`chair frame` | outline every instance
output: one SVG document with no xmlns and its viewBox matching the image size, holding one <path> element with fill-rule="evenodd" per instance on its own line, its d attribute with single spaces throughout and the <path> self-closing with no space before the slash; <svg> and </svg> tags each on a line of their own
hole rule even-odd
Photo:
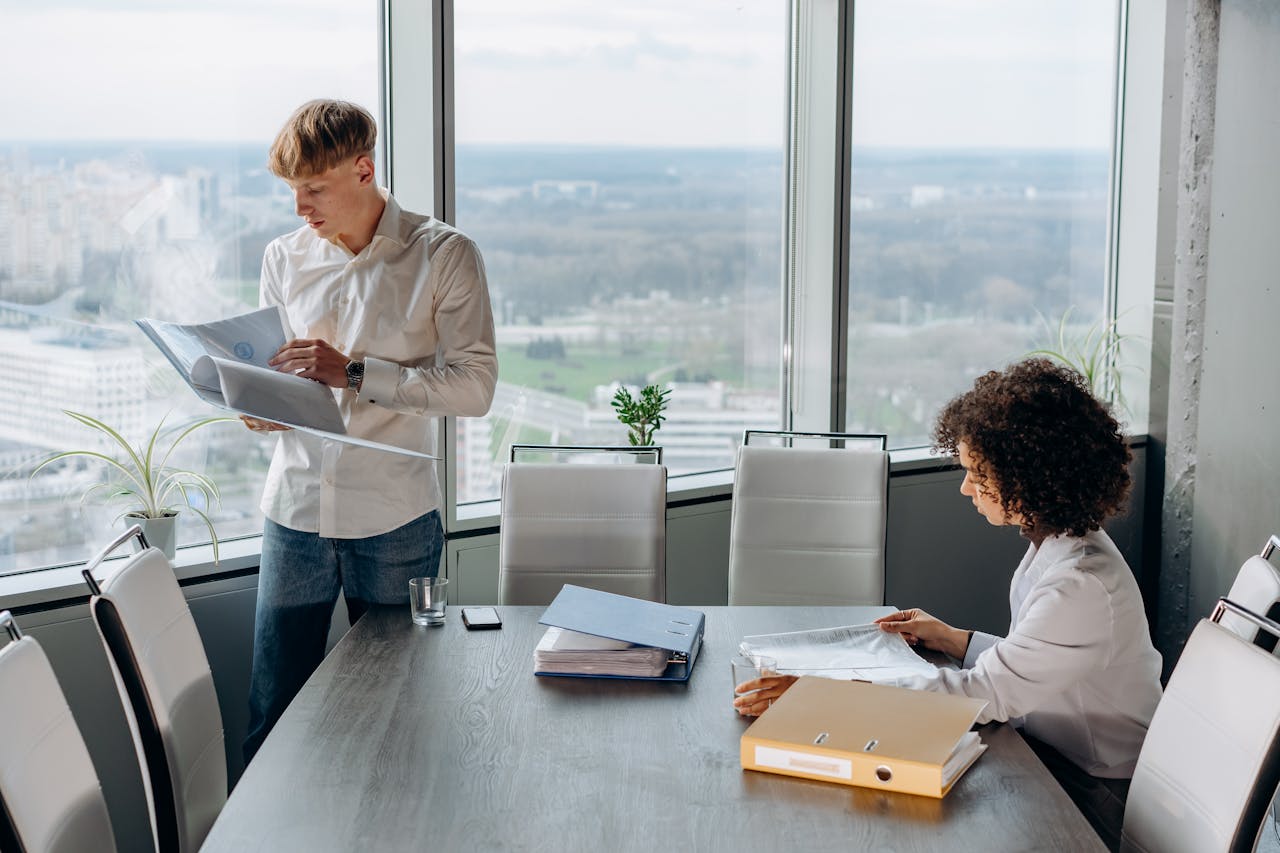
<svg viewBox="0 0 1280 853">
<path fill-rule="evenodd" d="M 661 445 L 634 446 L 630 445 L 615 446 L 599 445 L 553 445 L 531 444 L 512 444 L 510 448 L 509 461 L 514 464 L 518 464 L 516 458 L 517 453 L 523 451 L 534 451 L 552 453 L 613 453 L 628 454 L 637 456 L 646 455 L 654 455 L 654 464 L 662 465 L 663 455 L 663 449 Z"/>
<path fill-rule="evenodd" d="M 91 572 L 120 546 L 136 537 L 143 551 L 150 547 L 140 525 L 133 525 L 99 552 L 81 572 L 91 592 L 90 606 L 129 699 L 133 724 L 144 753 L 146 767 L 141 769 L 148 792 L 158 851 L 179 850 L 180 837 L 176 802 L 167 754 L 154 707 L 142 681 L 139 665 L 116 607 L 101 596 L 101 587 Z"/>
<path fill-rule="evenodd" d="M 787 442 L 783 446 L 792 447 L 794 438 L 813 438 L 829 440 L 833 449 L 842 449 L 836 443 L 851 440 L 878 440 L 882 451 L 887 450 L 887 434 L 819 432 L 813 432 L 782 430 L 761 430 L 749 429 L 744 431 L 742 445 L 749 445 L 751 436 L 767 436 L 781 438 Z"/>
</svg>

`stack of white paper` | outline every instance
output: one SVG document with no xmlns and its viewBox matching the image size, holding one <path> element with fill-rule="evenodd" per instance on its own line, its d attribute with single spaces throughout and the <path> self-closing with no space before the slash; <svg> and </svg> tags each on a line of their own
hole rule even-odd
<svg viewBox="0 0 1280 853">
<path fill-rule="evenodd" d="M 950 786 L 955 779 L 972 764 L 976 757 L 986 750 L 987 746 L 981 742 L 978 732 L 970 731 L 960 739 L 942 769 L 942 784 L 944 788 Z"/>
<path fill-rule="evenodd" d="M 656 677 L 663 675 L 668 663 L 668 653 L 665 649 L 633 645 L 623 641 L 608 639 L 549 626 L 535 649 L 534 654 L 535 671 L 569 674 L 596 675 L 612 675 L 638 677 Z"/>
<path fill-rule="evenodd" d="M 878 625 L 869 624 L 745 637 L 740 646 L 743 655 L 764 655 L 775 659 L 780 674 L 811 675 L 850 680 L 855 679 L 897 686 L 911 686 L 922 677 L 932 677 L 936 672 L 936 666 L 918 656 L 900 635 L 883 631 Z"/>
</svg>

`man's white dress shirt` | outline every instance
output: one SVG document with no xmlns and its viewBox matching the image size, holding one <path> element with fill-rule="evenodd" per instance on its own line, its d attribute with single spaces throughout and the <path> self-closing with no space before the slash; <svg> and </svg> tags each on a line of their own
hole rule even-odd
<svg viewBox="0 0 1280 853">
<path fill-rule="evenodd" d="M 1012 579 L 1010 597 L 1012 620 L 1008 636 L 1001 638 L 975 631 L 961 670 L 940 669 L 936 677 L 909 686 L 983 698 L 989 702 L 977 722 L 1022 718 L 1022 730 L 1052 746 L 1087 773 L 1104 778 L 1130 778 L 1148 726 L 1161 696 L 1161 657 L 1153 647 L 1139 589 L 1127 563 L 1107 534 L 1099 529 L 1083 537 L 1057 536 L 1029 548 Z"/>
<path fill-rule="evenodd" d="M 435 455 L 435 415 L 482 416 L 489 410 L 497 375 L 494 328 L 482 258 L 469 237 L 433 218 L 404 211 L 385 191 L 386 204 L 371 243 L 358 254 L 314 234 L 306 225 L 273 241 L 266 249 L 261 276 L 261 305 L 282 305 L 293 338 L 321 338 L 367 366 L 360 392 L 333 388 L 349 434 Z M 343 444 L 297 431 L 282 432 L 269 470 L 261 505 L 264 515 L 287 528 L 334 538 L 361 538 L 386 533 L 440 506 L 439 490 L 432 461 Z"/>
</svg>

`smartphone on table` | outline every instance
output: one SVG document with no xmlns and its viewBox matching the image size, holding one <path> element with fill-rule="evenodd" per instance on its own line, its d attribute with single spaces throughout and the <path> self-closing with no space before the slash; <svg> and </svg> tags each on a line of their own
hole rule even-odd
<svg viewBox="0 0 1280 853">
<path fill-rule="evenodd" d="M 500 629 L 502 625 L 501 619 L 495 607 L 462 607 L 462 620 L 468 630 L 485 630 Z"/>
</svg>

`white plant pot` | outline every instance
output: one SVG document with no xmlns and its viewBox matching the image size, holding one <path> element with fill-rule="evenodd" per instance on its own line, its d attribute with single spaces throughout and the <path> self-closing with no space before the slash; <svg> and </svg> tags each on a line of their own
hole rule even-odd
<svg viewBox="0 0 1280 853">
<path fill-rule="evenodd" d="M 159 549 L 171 560 L 176 557 L 176 533 L 177 513 L 159 518 L 150 518 L 129 514 L 125 516 L 126 527 L 137 523 L 142 527 L 143 533 L 150 545 Z"/>
</svg>

